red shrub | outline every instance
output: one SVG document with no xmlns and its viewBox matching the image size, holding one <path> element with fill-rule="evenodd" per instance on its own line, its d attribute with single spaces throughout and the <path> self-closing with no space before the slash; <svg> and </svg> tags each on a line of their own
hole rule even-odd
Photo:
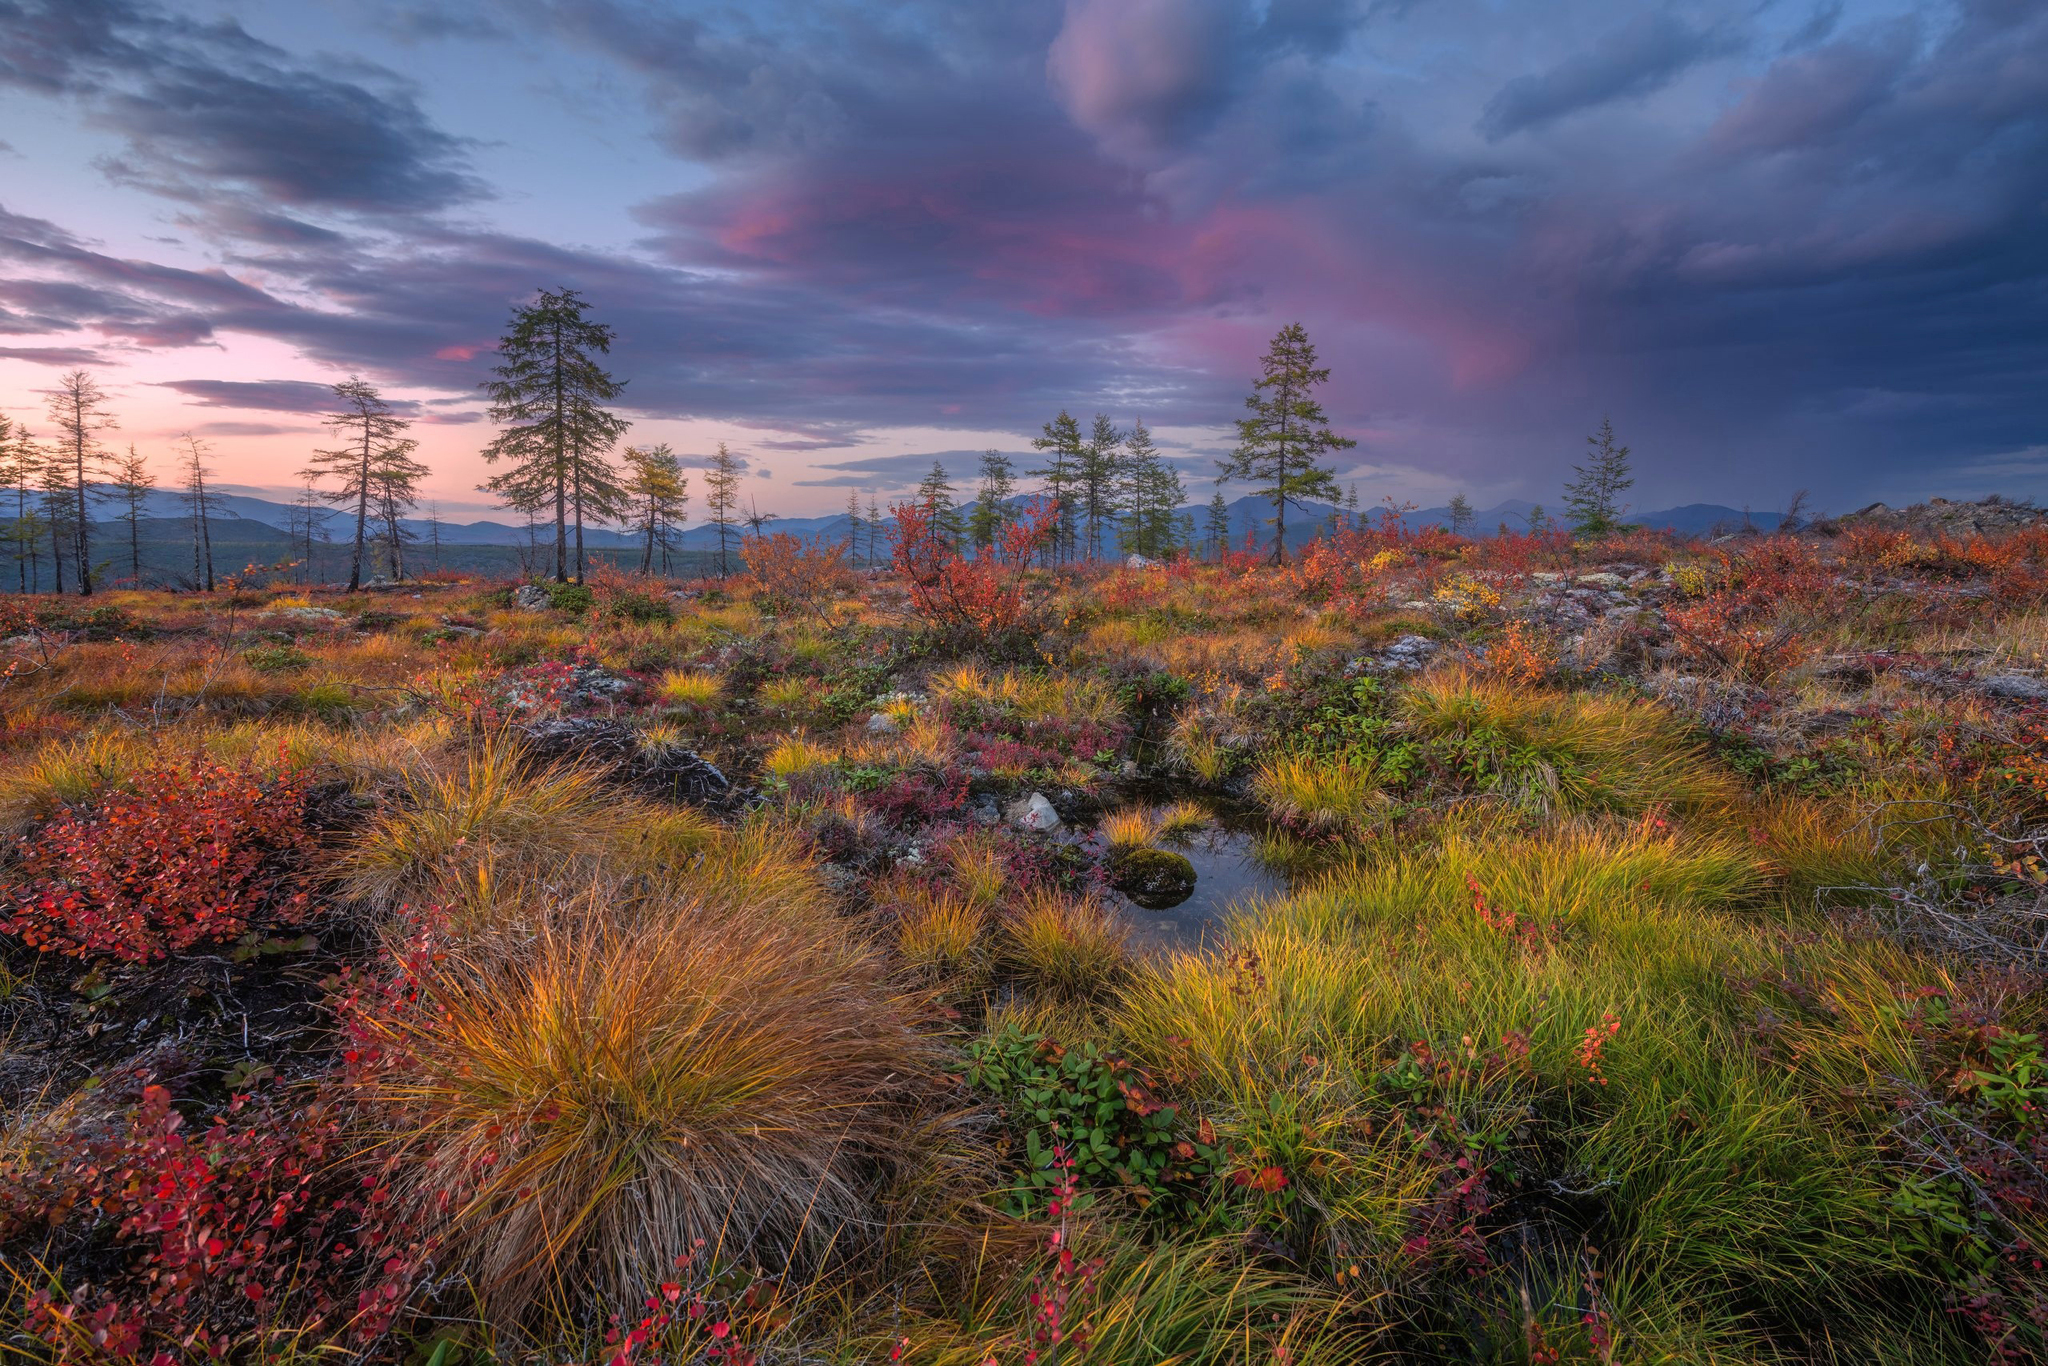
<svg viewBox="0 0 2048 1366">
<path fill-rule="evenodd" d="M 798 610 L 822 616 L 828 603 L 840 593 L 854 591 L 859 580 L 845 562 L 846 545 L 818 540 L 809 540 L 784 532 L 754 536 L 742 542 L 742 555 L 752 577 L 775 606 L 785 610 Z"/>
<path fill-rule="evenodd" d="M 216 1356 L 271 1331 L 345 1323 L 356 1341 L 379 1336 L 402 1308 L 421 1251 L 390 1218 L 383 1173 L 338 1169 L 343 1126 L 332 1100 L 288 1110 L 270 1098 L 237 1097 L 202 1130 L 188 1128 L 165 1087 L 149 1085 L 124 1128 L 90 1138 L 73 1132 L 13 1154 L 0 1173 L 0 1241 L 60 1274 L 74 1257 L 94 1268 L 91 1285 L 36 1288 L 21 1303 L 21 1326 L 68 1359 L 76 1352 L 96 1361 L 137 1362 Z"/>
<path fill-rule="evenodd" d="M 19 865 L 29 879 L 3 929 L 38 949 L 74 957 L 147 961 L 203 943 L 233 939 L 278 889 L 289 857 L 310 839 L 303 825 L 305 794 L 300 777 L 290 774 L 266 782 L 247 771 L 195 760 L 152 768 L 137 776 L 131 790 L 107 797 L 97 810 L 68 813 L 22 842 Z M 302 911 L 305 898 L 299 893 L 280 908 L 288 920 Z"/>
<path fill-rule="evenodd" d="M 971 638 L 1007 636 L 1027 627 L 1024 581 L 1032 555 L 1048 542 L 1057 520 L 1058 506 L 1045 502 L 1006 527 L 999 545 L 970 559 L 960 555 L 953 543 L 935 523 L 932 509 L 917 503 L 895 505 L 894 565 L 908 585 L 914 610 L 926 622 L 948 634 Z"/>
</svg>

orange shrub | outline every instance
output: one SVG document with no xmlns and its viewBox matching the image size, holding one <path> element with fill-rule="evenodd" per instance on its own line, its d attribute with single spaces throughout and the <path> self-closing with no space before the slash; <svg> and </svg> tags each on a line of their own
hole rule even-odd
<svg viewBox="0 0 2048 1366">
<path fill-rule="evenodd" d="M 771 605 L 783 610 L 795 610 L 822 616 L 828 603 L 838 594 L 853 590 L 858 580 L 844 561 L 846 546 L 817 539 L 808 540 L 790 533 L 780 532 L 745 539 L 741 552 L 751 575 Z"/>
</svg>

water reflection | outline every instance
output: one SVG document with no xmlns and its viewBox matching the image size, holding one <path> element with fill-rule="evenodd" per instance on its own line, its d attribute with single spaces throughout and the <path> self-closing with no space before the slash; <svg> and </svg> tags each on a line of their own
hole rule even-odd
<svg viewBox="0 0 2048 1366">
<path fill-rule="evenodd" d="M 1286 892 L 1286 879 L 1256 858 L 1257 830 L 1234 822 L 1212 825 L 1182 839 L 1162 840 L 1159 846 L 1185 855 L 1193 866 L 1197 878 L 1191 896 L 1169 909 L 1148 909 L 1123 896 L 1121 904 L 1132 931 L 1133 948 L 1144 953 L 1218 946 L 1224 937 L 1223 927 L 1232 909 L 1257 897 Z"/>
</svg>

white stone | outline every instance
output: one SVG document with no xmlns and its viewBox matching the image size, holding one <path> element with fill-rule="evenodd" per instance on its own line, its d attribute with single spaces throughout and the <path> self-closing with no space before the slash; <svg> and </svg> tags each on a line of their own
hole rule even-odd
<svg viewBox="0 0 2048 1366">
<path fill-rule="evenodd" d="M 1057 828 L 1061 823 L 1058 812 L 1042 793 L 1034 792 L 1027 798 L 1011 804 L 1008 814 L 1012 822 L 1025 829 L 1044 832 Z"/>
</svg>

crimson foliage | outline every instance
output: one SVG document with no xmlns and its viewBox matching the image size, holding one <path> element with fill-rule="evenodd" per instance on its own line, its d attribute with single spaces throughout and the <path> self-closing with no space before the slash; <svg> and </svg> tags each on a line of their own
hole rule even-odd
<svg viewBox="0 0 2048 1366">
<path fill-rule="evenodd" d="M 233 939 L 279 890 L 292 856 L 306 845 L 304 782 L 292 773 L 266 781 L 248 771 L 197 760 L 153 767 L 140 774 L 129 789 L 106 798 L 95 810 L 67 813 L 22 842 L 19 865 L 28 880 L 3 928 L 39 950 L 75 957 L 145 962 L 203 943 Z M 278 909 L 283 920 L 303 913 L 303 894 L 287 898 Z"/>
</svg>

